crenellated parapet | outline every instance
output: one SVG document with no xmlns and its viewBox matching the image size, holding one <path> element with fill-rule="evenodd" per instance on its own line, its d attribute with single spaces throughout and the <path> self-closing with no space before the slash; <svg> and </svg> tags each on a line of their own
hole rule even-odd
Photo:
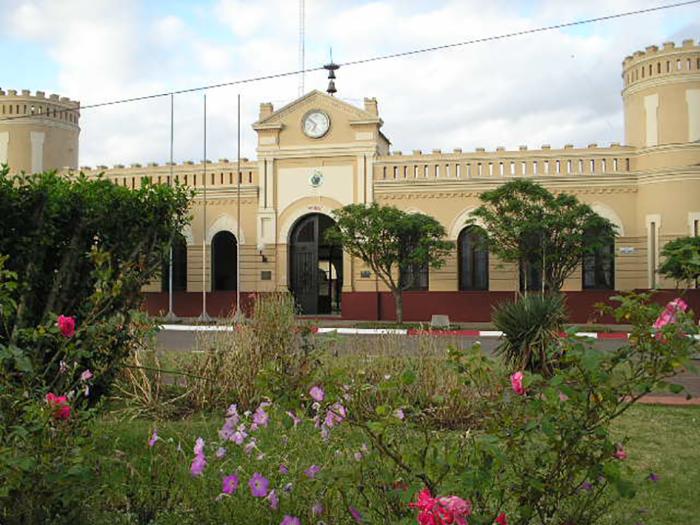
<svg viewBox="0 0 700 525">
<path fill-rule="evenodd" d="M 4 124 L 17 123 L 25 123 L 31 120 L 39 119 L 57 122 L 73 127 L 78 128 L 80 115 L 80 102 L 54 94 L 47 95 L 42 91 L 37 91 L 33 94 L 28 90 L 19 91 L 12 89 L 5 91 L 0 88 L 0 123 Z"/>
<path fill-rule="evenodd" d="M 700 73 L 700 46 L 691 39 L 686 39 L 679 47 L 673 42 L 666 42 L 660 47 L 655 45 L 649 46 L 643 51 L 637 51 L 624 59 L 622 76 L 624 82 L 625 90 L 638 89 L 642 85 L 667 80 L 674 81 L 689 75 L 696 75 Z"/>
<path fill-rule="evenodd" d="M 112 167 L 101 165 L 95 167 L 83 166 L 79 170 L 89 176 L 97 176 L 101 174 L 115 184 L 134 189 L 139 188 L 147 180 L 156 184 L 167 184 L 171 183 L 184 185 L 199 191 L 204 188 L 205 178 L 207 188 L 215 191 L 220 190 L 226 192 L 238 187 L 238 167 L 237 162 L 226 159 L 220 159 L 216 162 L 207 159 L 205 175 L 205 162 L 184 161 L 180 163 L 162 163 L 150 162 L 145 165 L 138 163 L 133 163 L 128 166 L 121 164 L 117 164 Z M 257 171 L 258 163 L 242 157 L 240 167 L 240 183 L 242 187 L 249 188 L 257 187 L 258 181 Z M 73 173 L 77 170 L 65 170 L 69 173 Z"/>
<path fill-rule="evenodd" d="M 73 168 L 78 166 L 80 102 L 54 94 L 47 95 L 42 91 L 37 91 L 33 94 L 28 90 L 0 90 L 0 164 L 7 163 L 12 172 L 35 172 L 49 170 L 60 170 L 67 166 Z"/>
<path fill-rule="evenodd" d="M 700 47 L 693 39 L 686 39 L 679 45 L 668 41 L 660 47 L 653 45 L 642 51 L 637 51 L 623 61 L 623 95 L 625 118 L 625 143 L 646 149 L 693 143 L 700 139 Z M 694 158 L 681 154 L 673 163 L 692 163 Z M 653 167 L 660 162 L 668 163 L 669 159 L 650 159 L 647 167 Z M 652 157 L 657 152 L 651 150 Z"/>
<path fill-rule="evenodd" d="M 427 155 L 418 150 L 406 155 L 399 151 L 394 151 L 390 155 L 378 157 L 374 164 L 374 180 L 413 179 L 417 180 L 436 179 L 459 179 L 528 176 L 579 176 L 621 174 L 628 173 L 634 170 L 635 149 L 615 143 L 607 147 L 599 147 L 594 143 L 585 148 L 575 148 L 571 145 L 566 145 L 562 148 L 554 149 L 549 145 L 543 145 L 539 150 L 529 150 L 526 145 L 510 151 L 500 146 L 494 151 L 487 151 L 479 146 L 474 152 L 466 152 L 458 147 L 451 152 L 433 151 Z"/>
</svg>

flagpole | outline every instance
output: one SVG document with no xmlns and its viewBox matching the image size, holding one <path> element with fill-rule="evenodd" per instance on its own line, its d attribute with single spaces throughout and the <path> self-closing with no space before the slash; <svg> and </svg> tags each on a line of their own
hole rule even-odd
<svg viewBox="0 0 700 525">
<path fill-rule="evenodd" d="M 168 321 L 174 321 L 178 319 L 173 310 L 173 241 L 176 239 L 174 235 L 170 245 L 169 254 L 169 268 L 168 291 L 168 299 L 169 309 L 165 319 Z M 170 94 L 170 148 L 168 185 L 172 187 L 173 169 L 174 136 L 174 94 Z"/>
<path fill-rule="evenodd" d="M 209 322 L 213 319 L 207 314 L 206 303 L 206 290 L 207 286 L 206 271 L 206 246 L 207 216 L 206 212 L 207 200 L 207 195 L 206 191 L 207 187 L 207 124 L 206 120 L 207 116 L 206 93 L 203 96 L 203 152 L 204 156 L 203 163 L 203 192 L 202 201 L 203 211 L 202 234 L 202 312 L 197 320 L 204 322 Z"/>
<path fill-rule="evenodd" d="M 244 316 L 241 306 L 241 299 L 240 290 L 241 286 L 240 275 L 241 245 L 241 180 L 242 176 L 240 166 L 241 159 L 240 150 L 240 92 L 237 96 L 237 240 L 236 275 L 236 312 L 235 317 L 236 321 L 241 321 Z"/>
</svg>

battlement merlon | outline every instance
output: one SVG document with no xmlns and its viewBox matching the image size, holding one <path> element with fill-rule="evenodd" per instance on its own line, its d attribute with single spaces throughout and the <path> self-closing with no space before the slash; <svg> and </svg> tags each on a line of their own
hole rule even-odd
<svg viewBox="0 0 700 525">
<path fill-rule="evenodd" d="M 674 75 L 700 72 L 700 46 L 692 39 L 685 39 L 680 46 L 672 42 L 666 42 L 660 47 L 653 45 L 646 47 L 644 51 L 639 50 L 628 56 L 622 62 L 623 68 L 622 75 L 625 86 L 667 75 Z"/>
<path fill-rule="evenodd" d="M 553 148 L 548 144 L 542 145 L 540 149 L 530 149 L 526 146 L 521 146 L 516 150 L 507 150 L 501 145 L 491 152 L 482 147 L 476 147 L 473 153 L 466 152 L 461 148 L 454 148 L 452 152 L 444 152 L 439 149 L 433 149 L 431 153 L 424 153 L 420 150 L 413 150 L 411 154 L 405 154 L 401 151 L 395 150 L 386 155 L 379 156 L 376 162 L 422 162 L 449 161 L 478 159 L 491 160 L 514 160 L 539 157 L 546 158 L 555 158 L 559 156 L 570 158 L 578 157 L 583 158 L 589 158 L 593 156 L 598 156 L 602 157 L 620 155 L 630 155 L 634 153 L 636 148 L 619 144 L 615 142 L 607 146 L 600 146 L 593 144 L 577 148 L 570 144 L 566 144 L 561 148 Z"/>
<path fill-rule="evenodd" d="M 6 102 L 47 103 L 63 106 L 67 108 L 80 109 L 80 102 L 76 100 L 72 100 L 67 97 L 63 97 L 57 94 L 51 94 L 47 97 L 44 91 L 37 90 L 33 96 L 30 90 L 24 89 L 20 91 L 13 89 L 4 90 L 0 88 L 0 104 Z"/>
</svg>

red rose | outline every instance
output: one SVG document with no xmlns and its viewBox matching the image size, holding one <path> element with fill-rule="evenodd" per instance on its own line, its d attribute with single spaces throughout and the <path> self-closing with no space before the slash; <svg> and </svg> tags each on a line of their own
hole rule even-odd
<svg viewBox="0 0 700 525">
<path fill-rule="evenodd" d="M 57 319 L 57 325 L 63 336 L 68 338 L 72 337 L 75 333 L 75 318 L 68 316 L 60 315 Z"/>
</svg>

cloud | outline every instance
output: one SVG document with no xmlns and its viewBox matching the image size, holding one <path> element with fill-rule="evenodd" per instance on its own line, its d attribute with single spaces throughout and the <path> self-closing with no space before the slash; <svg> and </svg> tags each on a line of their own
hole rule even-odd
<svg viewBox="0 0 700 525">
<path fill-rule="evenodd" d="M 697 22 L 687 23 L 688 8 L 438 51 L 409 57 L 340 68 L 338 72 L 338 96 L 360 106 L 363 96 L 377 96 L 386 132 L 397 150 L 443 148 L 505 147 L 600 143 L 622 141 L 621 60 L 635 50 L 670 39 L 680 41 L 699 32 Z M 188 10 L 179 4 L 145 4 L 130 0 L 7 0 L 4 37 L 41 45 L 59 70 L 55 89 L 86 104 L 297 70 L 298 3 L 287 0 L 211 0 Z M 594 0 L 583 2 L 495 0 L 491 2 L 452 0 L 426 3 L 415 0 L 379 0 L 352 3 L 327 0 L 307 0 L 306 33 L 307 67 L 327 63 L 330 45 L 336 62 L 473 39 L 655 5 L 649 0 Z M 167 160 L 171 102 L 166 98 L 82 111 L 81 164 L 108 164 Z M 242 94 L 242 155 L 254 158 L 256 136 L 249 125 L 257 119 L 258 102 L 271 101 L 278 107 L 296 98 L 300 78 L 284 78 L 208 91 L 208 157 L 236 157 L 236 94 Z M 202 159 L 202 92 L 175 97 L 175 160 Z M 323 71 L 306 74 L 305 89 L 325 89 L 327 81 Z M 33 89 L 49 89 L 53 87 L 37 85 Z"/>
</svg>

